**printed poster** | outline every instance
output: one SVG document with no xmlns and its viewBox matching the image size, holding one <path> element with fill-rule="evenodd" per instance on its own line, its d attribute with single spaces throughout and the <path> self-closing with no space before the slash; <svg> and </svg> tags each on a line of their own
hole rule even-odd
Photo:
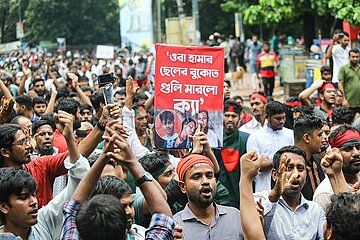
<svg viewBox="0 0 360 240">
<path fill-rule="evenodd" d="M 224 48 L 216 47 L 179 46 L 156 44 L 156 51 L 155 80 L 155 114 L 154 139 L 156 148 L 177 149 L 192 148 L 192 141 L 189 137 L 195 133 L 196 129 L 201 122 L 204 126 L 204 130 L 208 137 L 211 148 L 218 148 L 222 147 L 223 133 L 223 94 L 224 72 Z"/>
</svg>

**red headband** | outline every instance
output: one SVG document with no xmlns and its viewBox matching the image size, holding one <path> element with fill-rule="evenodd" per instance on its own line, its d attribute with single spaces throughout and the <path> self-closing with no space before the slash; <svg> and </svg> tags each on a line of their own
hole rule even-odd
<svg viewBox="0 0 360 240">
<path fill-rule="evenodd" d="M 332 148 L 336 148 L 342 145 L 347 142 L 354 141 L 359 141 L 360 139 L 360 134 L 358 131 L 354 130 L 346 130 L 346 131 L 341 134 L 340 134 L 333 139 L 334 140 L 329 140 L 329 142 Z"/>
<path fill-rule="evenodd" d="M 178 164 L 176 171 L 178 175 L 180 181 L 183 181 L 185 176 L 186 171 L 195 164 L 204 163 L 210 165 L 213 170 L 214 168 L 214 166 L 210 159 L 208 157 L 198 154 L 190 154 L 190 155 L 182 159 Z"/>
<path fill-rule="evenodd" d="M 257 93 L 253 93 L 252 95 L 251 93 L 250 99 L 258 98 L 262 101 L 263 101 L 264 104 L 267 104 L 268 102 L 266 97 L 262 95 Z"/>
<path fill-rule="evenodd" d="M 139 81 L 138 82 L 139 85 L 141 85 L 146 83 L 150 80 L 147 78 L 146 79 Z"/>
<path fill-rule="evenodd" d="M 285 102 L 284 105 L 292 107 L 301 106 L 302 106 L 302 103 L 299 101 L 296 101 L 292 102 Z"/>
<path fill-rule="evenodd" d="M 334 89 L 335 91 L 336 88 L 334 84 L 332 83 L 326 83 L 321 87 L 320 92 L 324 92 L 326 88 L 327 89 Z"/>
</svg>

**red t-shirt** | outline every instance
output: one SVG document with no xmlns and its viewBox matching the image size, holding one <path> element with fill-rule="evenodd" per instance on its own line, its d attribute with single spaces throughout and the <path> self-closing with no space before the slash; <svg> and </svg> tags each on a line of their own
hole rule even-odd
<svg viewBox="0 0 360 240">
<path fill-rule="evenodd" d="M 65 138 L 62 134 L 58 129 L 56 129 L 53 135 L 54 140 L 53 141 L 53 146 L 57 148 L 58 148 L 58 153 L 62 153 L 67 151 L 68 150 Z"/>
<path fill-rule="evenodd" d="M 275 63 L 279 62 L 277 54 L 273 52 L 265 53 L 263 52 L 258 55 L 257 64 L 260 68 L 260 72 L 262 77 L 271 78 L 275 77 L 275 73 L 274 69 Z"/>
<path fill-rule="evenodd" d="M 56 177 L 61 176 L 67 174 L 68 170 L 65 168 L 64 163 L 65 159 L 69 156 L 68 152 L 55 155 L 44 156 L 33 158 L 29 163 L 25 164 L 24 169 L 28 171 L 34 178 L 36 182 L 37 186 L 36 196 L 38 201 L 39 208 L 47 204 L 53 197 L 53 184 Z"/>
</svg>

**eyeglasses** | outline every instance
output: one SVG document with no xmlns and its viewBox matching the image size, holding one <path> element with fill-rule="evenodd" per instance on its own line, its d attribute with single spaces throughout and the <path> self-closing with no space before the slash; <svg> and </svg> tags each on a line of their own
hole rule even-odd
<svg viewBox="0 0 360 240">
<path fill-rule="evenodd" d="M 339 148 L 341 151 L 347 152 L 351 152 L 354 148 L 358 151 L 360 151 L 360 144 L 354 144 L 356 145 L 352 145 Z"/>
<path fill-rule="evenodd" d="M 45 136 L 46 134 L 50 136 L 54 135 L 53 134 L 53 132 L 49 132 L 51 131 L 47 132 L 41 132 L 40 131 L 39 136 Z"/>
<path fill-rule="evenodd" d="M 30 144 L 30 139 L 28 138 L 24 138 L 18 141 L 13 144 L 12 143 L 12 147 L 14 145 L 20 145 L 25 146 Z"/>
</svg>

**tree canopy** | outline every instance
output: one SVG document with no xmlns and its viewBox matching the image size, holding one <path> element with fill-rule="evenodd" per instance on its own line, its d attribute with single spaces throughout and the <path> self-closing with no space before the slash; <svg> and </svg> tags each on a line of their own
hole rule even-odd
<svg viewBox="0 0 360 240">
<path fill-rule="evenodd" d="M 119 9 L 117 0 L 83 0 L 79 1 L 67 0 L 0 0 L 0 11 L 3 10 L 0 19 L 0 23 L 5 22 L 2 26 L 2 30 L 5 34 L 9 31 L 15 32 L 14 24 L 19 20 L 18 11 L 20 6 L 24 26 L 25 40 L 36 43 L 42 40 L 50 40 L 54 41 L 57 37 L 65 37 L 68 44 L 78 44 L 119 43 Z M 7 34 L 3 41 L 8 40 Z M 14 32 L 9 38 L 15 34 Z"/>
</svg>

